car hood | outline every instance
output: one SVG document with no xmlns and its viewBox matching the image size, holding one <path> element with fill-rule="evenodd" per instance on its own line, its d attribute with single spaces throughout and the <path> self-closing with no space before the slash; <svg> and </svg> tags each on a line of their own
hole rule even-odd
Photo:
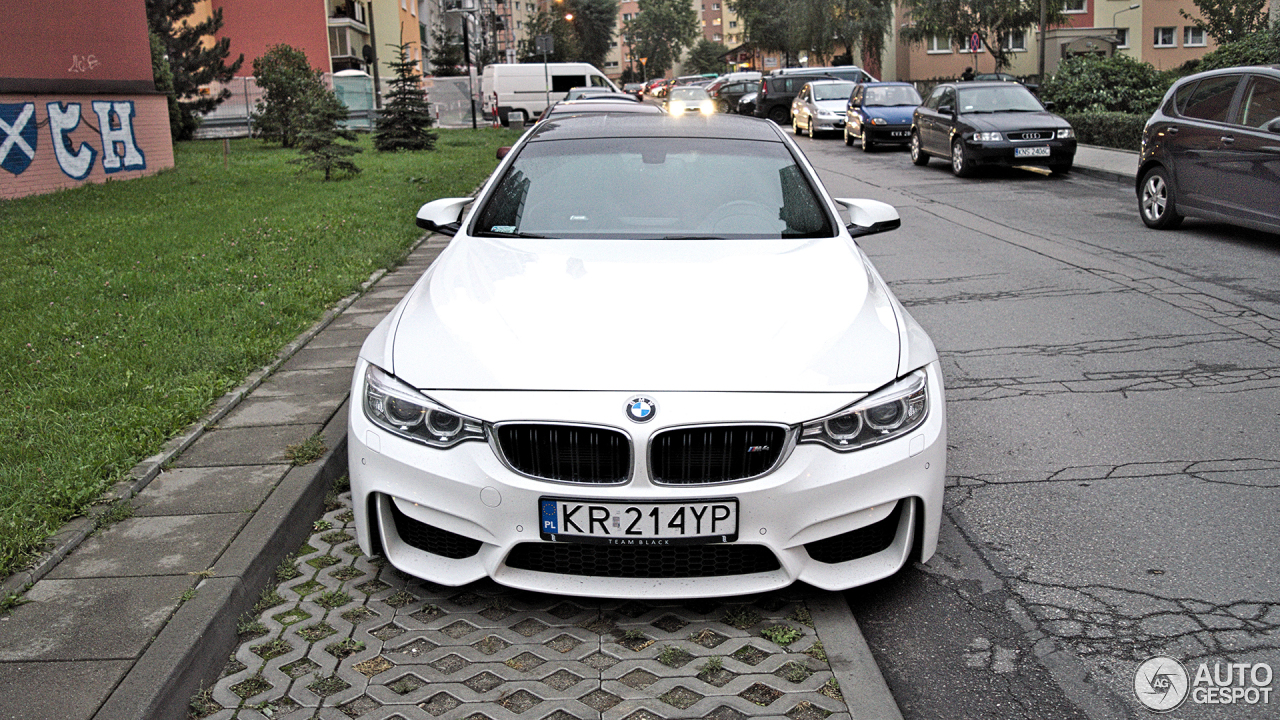
<svg viewBox="0 0 1280 720">
<path fill-rule="evenodd" d="M 914 111 L 917 106 L 863 106 L 862 111 L 863 115 L 869 118 L 882 118 L 891 124 L 911 124 Z"/>
<path fill-rule="evenodd" d="M 1004 131 L 1035 128 L 1065 128 L 1070 127 L 1068 122 L 1055 114 L 1048 112 L 1005 112 L 988 114 L 976 113 L 965 113 L 960 116 L 962 121 L 979 131 Z"/>
<path fill-rule="evenodd" d="M 819 110 L 835 113 L 841 113 L 847 103 L 847 99 L 841 98 L 817 101 L 813 103 Z"/>
<path fill-rule="evenodd" d="M 516 240 L 457 237 L 392 315 L 384 347 L 373 351 L 390 357 L 366 357 L 419 389 L 868 392 L 895 379 L 901 346 L 894 302 L 865 257 L 848 238 L 789 240 Z"/>
</svg>

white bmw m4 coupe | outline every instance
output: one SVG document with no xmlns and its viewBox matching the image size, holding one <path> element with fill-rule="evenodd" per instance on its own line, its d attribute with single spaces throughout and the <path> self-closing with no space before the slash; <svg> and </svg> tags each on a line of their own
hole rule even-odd
<svg viewBox="0 0 1280 720">
<path fill-rule="evenodd" d="M 749 594 L 802 582 L 833 591 L 872 582 L 935 553 L 947 460 L 944 392 L 936 347 L 888 288 L 854 238 L 899 227 L 897 210 L 875 200 L 831 199 L 798 147 L 769 121 L 726 115 L 670 117 L 608 114 L 554 119 L 528 131 L 474 197 L 436 200 L 421 207 L 418 225 L 454 236 L 445 250 L 364 343 L 353 378 L 348 437 L 351 485 L 360 547 L 411 575 L 448 586 L 487 578 L 514 588 L 577 596 L 685 598 Z"/>
</svg>

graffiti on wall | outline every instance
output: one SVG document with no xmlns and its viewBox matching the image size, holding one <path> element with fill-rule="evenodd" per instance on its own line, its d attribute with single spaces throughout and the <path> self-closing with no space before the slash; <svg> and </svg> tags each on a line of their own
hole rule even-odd
<svg viewBox="0 0 1280 720">
<path fill-rule="evenodd" d="M 89 104 L 97 122 L 97 128 L 82 110 L 82 103 L 54 101 L 45 105 L 49 140 L 58 166 L 65 175 L 76 180 L 83 180 L 89 175 L 100 155 L 100 167 L 106 174 L 146 169 L 145 155 L 137 146 L 133 125 L 135 110 L 133 101 L 93 101 Z M 30 167 L 40 147 L 40 125 L 37 121 L 37 105 L 33 102 L 0 104 L 0 168 L 14 175 L 20 175 Z M 96 130 L 100 142 L 97 148 L 87 141 L 76 142 L 71 136 L 83 123 L 92 130 Z"/>
</svg>

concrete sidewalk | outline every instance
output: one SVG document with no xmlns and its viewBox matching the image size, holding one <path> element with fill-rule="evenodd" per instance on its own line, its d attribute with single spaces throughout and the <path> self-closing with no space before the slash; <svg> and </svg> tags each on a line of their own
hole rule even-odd
<svg viewBox="0 0 1280 720">
<path fill-rule="evenodd" d="M 566 703 L 577 710 L 553 717 L 702 717 L 821 716 L 898 719 L 898 710 L 840 594 L 809 591 L 714 604 L 632 606 L 563 599 L 578 611 L 559 616 L 555 604 L 486 585 L 465 591 L 431 587 L 378 567 L 331 539 L 349 523 L 333 508 L 328 528 L 316 529 L 330 486 L 345 473 L 345 410 L 352 369 L 363 338 L 437 256 L 449 238 L 434 236 L 419 244 L 398 268 L 376 276 L 281 353 L 280 359 L 219 401 L 207 418 L 133 470 L 133 481 L 113 490 L 113 498 L 130 509 L 116 522 L 96 531 L 92 518 L 75 520 L 53 539 L 51 553 L 0 587 L 1 594 L 24 593 L 25 601 L 0 620 L 0 720 L 121 720 L 187 717 L 189 701 L 204 687 L 222 708 L 265 703 L 282 711 L 296 703 L 297 717 L 388 717 L 397 709 L 406 717 L 463 717 L 480 705 L 492 719 L 515 711 L 496 702 L 512 693 L 539 706 L 538 720 Z M 308 578 L 281 584 L 285 601 L 361 647 L 342 659 L 326 648 L 335 641 L 295 642 L 284 656 L 252 651 L 269 640 L 240 637 L 238 629 L 289 556 L 300 553 Z M 1132 183 L 1137 154 L 1082 146 L 1075 162 L 1080 174 Z M 277 640 L 315 624 L 280 620 L 281 608 L 256 613 Z M 601 654 L 594 666 L 582 653 L 548 655 L 546 648 L 562 635 Z M 318 436 L 326 450 L 318 460 L 295 466 L 289 451 Z M 478 674 L 456 678 L 433 663 L 452 656 L 481 667 Z M 800 639 L 781 646 L 760 636 L 764 629 L 779 623 L 800 631 Z M 316 674 L 342 678 L 348 688 L 325 696 L 306 688 Z M 529 636 L 484 614 L 519 612 L 518 620 L 547 626 Z M 718 686 L 700 675 L 712 657 L 719 657 L 732 679 Z M 377 660 L 414 666 L 412 671 L 363 673 L 353 665 Z M 585 695 L 555 688 L 564 672 L 591 683 Z M 508 646 L 492 659 L 472 645 L 491 635 Z M 275 678 L 258 694 L 229 689 L 255 676 Z M 658 658 L 669 645 L 683 650 L 691 659 L 675 668 Z M 325 592 L 353 598 L 335 608 L 314 605 Z M 456 622 L 493 632 L 449 636 Z M 759 616 L 752 624 L 725 622 L 741 615 L 734 607 Z M 620 643 L 641 636 L 653 642 L 637 650 Z M 422 664 L 403 653 L 432 646 Z M 370 609 L 373 615 L 342 620 L 355 606 Z M 522 663 L 539 666 L 535 680 L 520 674 Z M 441 610 L 441 620 L 420 617 L 428 606 Z M 469 591 L 479 598 L 471 604 L 458 600 Z M 209 707 L 220 719 L 237 713 Z M 700 644 L 697 637 L 721 639 L 713 645 Z M 239 717 L 268 717 L 246 709 Z M 233 653 L 244 668 L 227 665 Z"/>
</svg>

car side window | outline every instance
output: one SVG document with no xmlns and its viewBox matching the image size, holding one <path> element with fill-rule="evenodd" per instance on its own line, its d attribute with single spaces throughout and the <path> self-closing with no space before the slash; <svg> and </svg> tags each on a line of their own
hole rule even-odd
<svg viewBox="0 0 1280 720">
<path fill-rule="evenodd" d="M 956 106 L 956 94 L 954 88 L 946 88 L 941 98 L 939 106 L 949 106 L 954 109 Z"/>
<path fill-rule="evenodd" d="M 1243 96 L 1238 124 L 1261 129 L 1273 120 L 1280 119 L 1280 82 L 1272 78 L 1254 75 L 1250 77 Z"/>
<path fill-rule="evenodd" d="M 940 105 L 942 96 L 946 88 L 939 87 L 934 89 L 931 93 L 929 98 L 924 104 L 926 108 L 936 111 Z"/>
<path fill-rule="evenodd" d="M 1185 107 L 1181 114 L 1186 117 L 1224 123 L 1228 121 L 1228 115 L 1233 97 L 1241 79 L 1242 75 L 1228 75 L 1219 77 L 1209 78 L 1201 81 L 1189 98 Z"/>
</svg>

